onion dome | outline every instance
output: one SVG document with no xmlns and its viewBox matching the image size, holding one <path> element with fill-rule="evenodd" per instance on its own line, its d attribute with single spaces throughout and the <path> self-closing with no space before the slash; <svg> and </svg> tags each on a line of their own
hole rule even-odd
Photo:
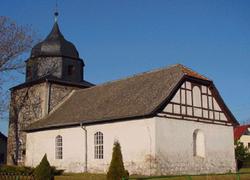
<svg viewBox="0 0 250 180">
<path fill-rule="evenodd" d="M 70 42 L 66 40 L 60 31 L 57 21 L 56 21 L 50 33 L 46 38 L 45 40 L 39 43 L 32 48 L 31 54 L 31 58 L 40 57 L 47 57 L 54 56 L 74 58 L 79 58 L 79 54 L 75 46 Z"/>
</svg>

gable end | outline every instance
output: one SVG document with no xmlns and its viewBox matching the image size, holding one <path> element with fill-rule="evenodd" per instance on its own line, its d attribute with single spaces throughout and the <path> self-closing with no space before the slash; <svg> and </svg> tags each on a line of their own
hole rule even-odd
<svg viewBox="0 0 250 180">
<path fill-rule="evenodd" d="M 178 84 L 173 90 L 171 94 L 166 100 L 166 101 L 161 104 L 161 107 L 156 110 L 156 116 L 160 117 L 164 117 L 182 120 L 186 120 L 215 124 L 230 126 L 234 126 L 239 124 L 225 104 L 218 91 L 214 85 L 212 81 L 206 81 L 192 77 L 184 76 Z"/>
</svg>

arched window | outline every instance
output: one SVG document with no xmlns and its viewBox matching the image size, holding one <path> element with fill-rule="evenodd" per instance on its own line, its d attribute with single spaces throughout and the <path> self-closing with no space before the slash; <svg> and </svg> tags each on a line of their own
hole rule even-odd
<svg viewBox="0 0 250 180">
<path fill-rule="evenodd" d="M 62 136 L 58 135 L 57 137 L 56 135 L 55 144 L 55 158 L 58 159 L 62 159 L 63 157 L 63 147 Z"/>
<path fill-rule="evenodd" d="M 103 133 L 101 132 L 96 132 L 94 135 L 94 158 L 97 159 L 103 159 Z"/>
<path fill-rule="evenodd" d="M 202 131 L 197 129 L 197 130 L 194 131 L 193 136 L 193 146 L 194 156 L 205 157 L 205 139 L 204 135 Z"/>
<path fill-rule="evenodd" d="M 201 92 L 199 87 L 198 86 L 194 86 L 192 91 L 193 93 L 193 105 L 197 107 L 201 107 Z"/>
</svg>

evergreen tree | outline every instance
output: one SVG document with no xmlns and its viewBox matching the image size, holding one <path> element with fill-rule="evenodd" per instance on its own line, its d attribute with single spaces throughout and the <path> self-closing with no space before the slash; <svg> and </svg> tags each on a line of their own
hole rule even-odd
<svg viewBox="0 0 250 180">
<path fill-rule="evenodd" d="M 111 163 L 107 174 L 107 180 L 121 180 L 123 176 L 124 177 L 128 178 L 128 171 L 126 171 L 124 167 L 123 160 L 122 156 L 120 143 L 117 141 L 115 141 L 114 144 L 113 150 Z"/>
<path fill-rule="evenodd" d="M 51 180 L 53 178 L 52 169 L 47 159 L 47 155 L 45 154 L 39 165 L 35 168 L 34 175 L 36 180 Z"/>
</svg>

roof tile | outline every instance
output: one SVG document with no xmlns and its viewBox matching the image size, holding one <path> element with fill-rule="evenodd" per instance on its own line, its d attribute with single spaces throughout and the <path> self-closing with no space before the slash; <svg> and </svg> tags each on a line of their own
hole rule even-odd
<svg viewBox="0 0 250 180">
<path fill-rule="evenodd" d="M 192 76 L 192 77 L 208 81 L 210 80 L 182 65 L 178 64 L 169 67 L 148 72 L 133 76 L 125 79 L 114 81 L 84 89 L 75 91 L 62 103 L 52 112 L 47 116 L 31 125 L 27 130 L 35 130 L 52 127 L 81 123 L 107 121 L 116 119 L 133 118 L 145 116 L 152 114 L 166 99 L 184 76 Z"/>
</svg>

